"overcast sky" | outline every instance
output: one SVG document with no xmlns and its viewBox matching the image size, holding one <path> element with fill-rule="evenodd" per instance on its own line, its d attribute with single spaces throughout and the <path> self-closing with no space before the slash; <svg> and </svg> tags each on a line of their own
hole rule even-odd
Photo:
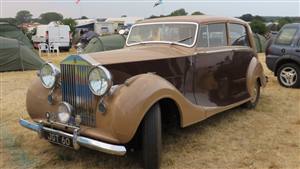
<svg viewBox="0 0 300 169">
<path fill-rule="evenodd" d="M 165 0 L 163 4 L 157 7 L 153 8 L 153 5 L 157 0 L 80 0 L 79 5 L 75 4 L 75 0 L 0 0 L 0 17 L 15 17 L 17 11 L 22 10 L 28 10 L 36 17 L 45 12 L 57 12 L 62 14 L 66 17 L 79 17 L 84 15 L 92 18 L 111 17 L 120 17 L 121 15 L 145 17 L 152 15 L 168 14 L 172 11 L 181 8 L 183 8 L 190 13 L 194 11 L 200 11 L 206 14 L 212 15 L 233 16 L 239 16 L 246 13 L 250 13 L 254 15 L 275 16 L 300 16 L 300 0 Z"/>
</svg>

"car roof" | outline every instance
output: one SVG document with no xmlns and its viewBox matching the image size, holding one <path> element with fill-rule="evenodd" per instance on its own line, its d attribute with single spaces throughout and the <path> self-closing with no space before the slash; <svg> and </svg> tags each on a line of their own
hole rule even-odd
<svg viewBox="0 0 300 169">
<path fill-rule="evenodd" d="M 300 28 L 300 23 L 292 23 L 284 25 L 283 29 L 284 28 Z"/>
<path fill-rule="evenodd" d="M 231 17 L 214 16 L 206 15 L 193 15 L 189 16 L 181 16 L 163 17 L 151 19 L 147 19 L 139 22 L 137 23 L 145 23 L 162 22 L 190 22 L 201 23 L 218 22 L 226 22 L 230 21 L 231 22 L 238 23 L 246 25 L 247 23 L 244 21 L 243 20 Z"/>
</svg>

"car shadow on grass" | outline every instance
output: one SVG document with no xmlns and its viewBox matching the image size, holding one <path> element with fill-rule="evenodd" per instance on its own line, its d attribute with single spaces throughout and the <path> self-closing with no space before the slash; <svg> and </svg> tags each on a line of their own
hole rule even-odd
<svg viewBox="0 0 300 169">
<path fill-rule="evenodd" d="M 55 150 L 56 158 L 49 163 L 55 163 L 56 166 L 66 166 L 70 165 L 70 166 L 76 162 L 80 168 L 141 168 L 141 151 L 137 150 L 133 152 L 129 151 L 124 157 L 120 157 L 103 153 L 88 149 L 82 148 L 78 151 L 66 148 L 55 146 Z M 163 153 L 168 153 L 168 152 L 177 151 L 169 147 L 177 147 L 180 145 L 181 149 L 185 149 L 186 143 L 193 137 L 202 133 L 204 133 L 209 129 L 224 124 L 224 122 L 231 122 L 237 120 L 237 118 L 242 119 L 246 112 L 247 114 L 247 109 L 239 107 L 234 109 L 223 112 L 213 116 L 203 121 L 182 129 L 174 127 L 165 129 L 163 131 Z M 167 158 L 162 161 L 164 163 L 168 163 L 163 165 L 171 166 L 175 164 L 172 160 Z M 42 168 L 44 166 L 38 166 L 38 168 Z M 45 166 L 49 164 L 43 164 Z M 198 144 L 201 145 L 201 143 Z"/>
</svg>

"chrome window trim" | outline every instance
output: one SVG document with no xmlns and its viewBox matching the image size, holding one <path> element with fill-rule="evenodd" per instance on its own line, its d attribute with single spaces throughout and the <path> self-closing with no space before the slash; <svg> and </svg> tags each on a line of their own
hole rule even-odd
<svg viewBox="0 0 300 169">
<path fill-rule="evenodd" d="M 141 42 L 128 44 L 128 40 L 130 36 L 132 29 L 137 26 L 148 25 L 166 24 L 181 24 L 196 25 L 195 35 L 194 42 L 190 45 L 168 41 L 142 41 L 143 44 L 152 44 L 156 43 L 169 44 L 177 44 L 181 46 L 189 47 L 190 48 L 194 47 L 196 43 L 198 38 L 198 34 L 199 24 L 195 22 L 155 22 L 151 23 L 146 23 L 136 24 L 132 26 L 130 30 L 127 38 L 126 39 L 126 46 L 128 46 L 128 47 L 141 44 Z"/>
</svg>

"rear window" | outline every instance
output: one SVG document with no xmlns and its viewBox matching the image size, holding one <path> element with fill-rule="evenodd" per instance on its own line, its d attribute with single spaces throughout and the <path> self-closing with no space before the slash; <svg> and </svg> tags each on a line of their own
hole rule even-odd
<svg viewBox="0 0 300 169">
<path fill-rule="evenodd" d="M 230 44 L 233 46 L 250 46 L 249 43 L 249 39 L 247 34 L 246 27 L 242 25 L 238 24 L 229 24 L 229 28 Z"/>
<path fill-rule="evenodd" d="M 227 41 L 226 28 L 225 23 L 221 23 L 223 24 L 216 24 L 202 25 L 200 26 L 199 39 L 199 44 L 198 42 L 199 47 L 214 47 L 223 46 L 227 46 Z"/>
<path fill-rule="evenodd" d="M 275 42 L 275 44 L 286 45 L 290 45 L 292 43 L 293 39 L 296 34 L 297 30 L 297 28 L 284 28 L 281 32 L 277 38 Z"/>
</svg>

